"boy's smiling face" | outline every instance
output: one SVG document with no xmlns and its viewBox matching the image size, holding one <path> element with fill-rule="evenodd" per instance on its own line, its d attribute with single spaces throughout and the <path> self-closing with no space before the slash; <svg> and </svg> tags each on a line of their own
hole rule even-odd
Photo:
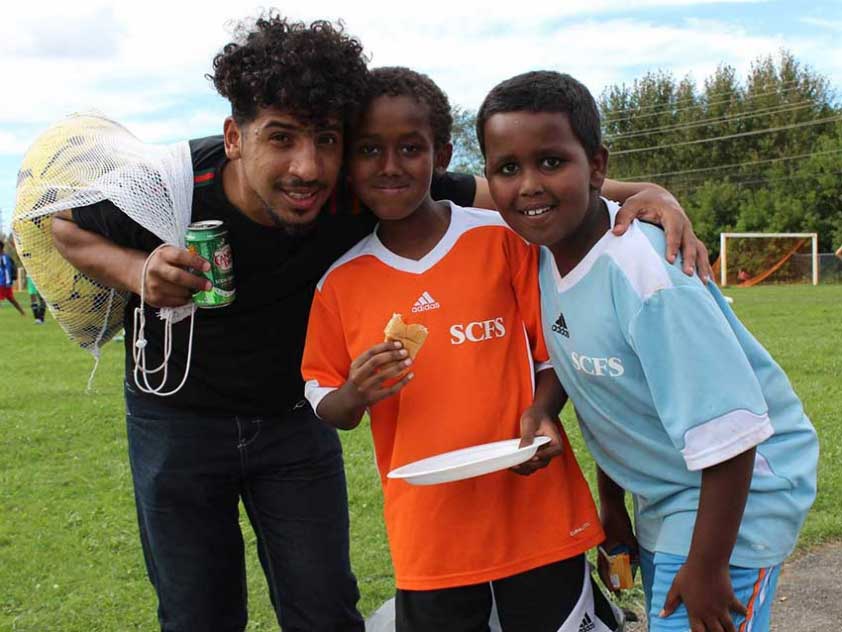
<svg viewBox="0 0 842 632">
<path fill-rule="evenodd" d="M 408 96 L 379 96 L 371 102 L 354 132 L 348 168 L 355 194 L 382 220 L 398 220 L 410 216 L 429 195 L 434 168 L 446 168 L 450 156 L 449 145 L 436 151 L 428 106 Z"/>
<path fill-rule="evenodd" d="M 572 130 L 567 113 L 514 111 L 494 114 L 485 123 L 486 175 L 492 196 L 505 221 L 519 234 L 531 243 L 551 245 L 573 234 L 582 222 L 596 199 L 605 177 L 608 153 L 602 145 L 591 159 Z"/>
</svg>

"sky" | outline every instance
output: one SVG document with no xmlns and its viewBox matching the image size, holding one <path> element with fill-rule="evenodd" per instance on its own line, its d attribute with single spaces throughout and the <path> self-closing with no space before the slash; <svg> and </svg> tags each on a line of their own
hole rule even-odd
<svg viewBox="0 0 842 632">
<path fill-rule="evenodd" d="M 744 78 L 753 60 L 785 48 L 817 72 L 827 76 L 838 91 L 842 75 L 842 0 L 629 0 L 558 0 L 551 2 L 448 1 L 430 0 L 416 3 L 291 0 L 282 6 L 283 14 L 299 20 L 342 19 L 348 31 L 362 41 L 373 66 L 402 65 L 427 73 L 447 92 L 453 104 L 476 110 L 486 92 L 501 80 L 531 69 L 553 69 L 573 74 L 597 96 L 609 85 L 629 83 L 649 71 L 666 70 L 681 78 L 688 74 L 700 83 L 722 63 L 731 65 Z M 210 71 L 212 56 L 231 39 L 236 22 L 255 16 L 268 5 L 239 0 L 191 2 L 148 0 L 118 3 L 96 0 L 6 3 L 0 23 L 0 183 L 0 228 L 6 231 L 14 204 L 16 174 L 25 151 L 43 129 L 70 113 L 95 109 L 122 123 L 144 142 L 166 143 L 219 133 L 229 108 L 204 75 Z"/>
</svg>

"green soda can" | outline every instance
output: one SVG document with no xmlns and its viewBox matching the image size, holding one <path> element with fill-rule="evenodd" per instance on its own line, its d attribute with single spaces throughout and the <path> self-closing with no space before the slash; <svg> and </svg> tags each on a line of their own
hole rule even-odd
<svg viewBox="0 0 842 632">
<path fill-rule="evenodd" d="M 210 290 L 197 292 L 193 296 L 194 302 L 201 308 L 218 308 L 231 304 L 235 298 L 235 291 L 232 251 L 227 236 L 228 232 L 221 220 L 208 220 L 191 223 L 188 227 L 186 237 L 187 250 L 209 261 L 211 266 L 209 271 L 200 273 L 213 284 Z"/>
</svg>

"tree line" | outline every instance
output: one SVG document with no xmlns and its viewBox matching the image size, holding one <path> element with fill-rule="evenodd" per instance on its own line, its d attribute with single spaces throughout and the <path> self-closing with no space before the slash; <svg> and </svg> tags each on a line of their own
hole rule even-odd
<svg viewBox="0 0 842 632">
<path fill-rule="evenodd" d="M 834 251 L 842 242 L 842 112 L 828 79 L 798 61 L 792 53 L 783 50 L 776 55 L 758 58 L 751 66 L 747 77 L 741 81 L 733 67 L 722 65 L 700 85 L 689 76 L 679 79 L 667 71 L 650 72 L 628 84 L 608 86 L 598 97 L 604 141 L 610 152 L 609 176 L 616 179 L 656 182 L 675 193 L 695 224 L 696 231 L 714 256 L 718 253 L 720 232 L 818 232 L 821 251 Z M 482 162 L 475 139 L 473 111 L 454 110 L 454 167 L 481 174 Z"/>
</svg>

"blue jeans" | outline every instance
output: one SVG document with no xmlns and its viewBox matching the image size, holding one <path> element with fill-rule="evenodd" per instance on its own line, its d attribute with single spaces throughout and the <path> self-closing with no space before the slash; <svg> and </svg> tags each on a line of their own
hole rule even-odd
<svg viewBox="0 0 842 632">
<path fill-rule="evenodd" d="M 163 632 L 243 631 L 248 620 L 243 537 L 240 530 L 238 503 L 241 498 L 257 538 L 257 548 L 278 620 L 284 631 L 364 631 L 364 623 L 355 606 L 360 596 L 350 567 L 347 495 L 341 447 L 335 430 L 315 418 L 309 405 L 300 405 L 282 417 L 217 417 L 172 410 L 161 401 L 141 397 L 126 386 L 128 443 L 141 539 L 148 574 L 159 598 L 158 616 Z"/>
</svg>

